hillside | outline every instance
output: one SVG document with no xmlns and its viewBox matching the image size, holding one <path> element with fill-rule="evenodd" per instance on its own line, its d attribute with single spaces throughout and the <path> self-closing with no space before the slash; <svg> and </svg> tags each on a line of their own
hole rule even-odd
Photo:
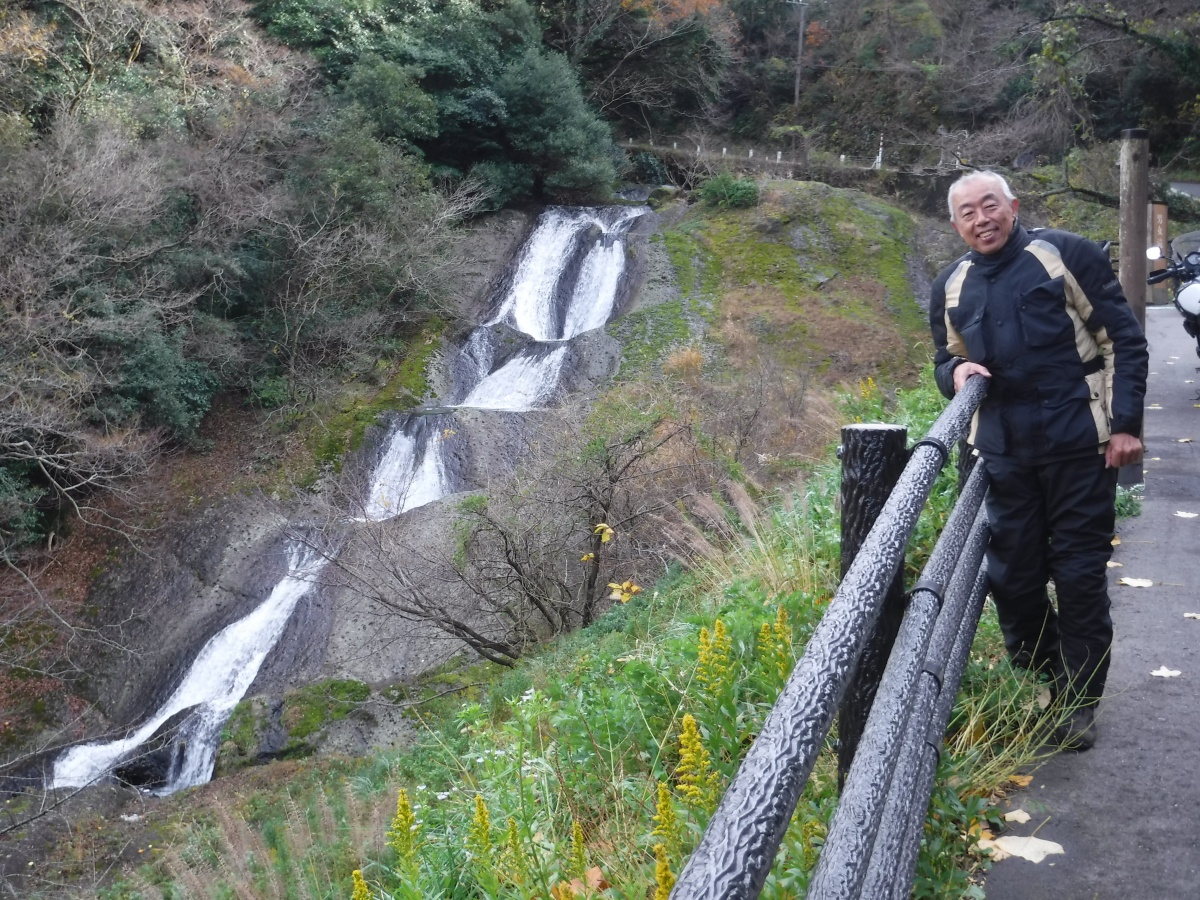
<svg viewBox="0 0 1200 900">
<path fill-rule="evenodd" d="M 631 312 L 608 327 L 624 341 L 626 364 L 616 385 L 584 401 L 610 437 L 637 424 L 610 417 L 614 410 L 658 410 L 659 428 L 689 422 L 718 468 L 690 472 L 715 503 L 692 491 L 678 492 L 680 510 L 617 530 L 612 543 L 638 590 L 584 631 L 562 636 L 514 667 L 457 662 L 418 681 L 329 681 L 244 702 L 227 727 L 222 766 L 227 773 L 251 762 L 263 733 L 254 716 L 281 703 L 290 759 L 219 778 L 210 785 L 161 800 L 102 790 L 80 797 L 10 846 L 9 877 L 28 860 L 39 874 L 21 890 L 54 893 L 41 882 L 70 878 L 84 895 L 104 884 L 110 897 L 153 897 L 187 885 L 273 897 L 287 883 L 315 897 L 348 894 L 351 868 L 361 868 L 374 887 L 411 883 L 414 896 L 457 895 L 447 880 L 499 878 L 492 896 L 537 896 L 599 867 L 608 897 L 639 896 L 653 868 L 650 813 L 678 803 L 678 835 L 668 837 L 670 864 L 677 867 L 711 800 L 656 798 L 657 783 L 680 779 L 677 742 L 684 712 L 701 721 L 713 769 L 696 775 L 704 798 L 737 762 L 739 737 L 761 719 L 835 583 L 836 537 L 829 444 L 844 417 L 898 417 L 923 430 L 933 409 L 928 389 L 892 401 L 893 384 L 915 382 L 923 363 L 921 314 L 903 272 L 929 264 L 914 255 L 912 218 L 864 194 L 807 183 L 764 185 L 761 205 L 744 211 L 678 204 L 660 209 L 665 229 L 645 246 L 646 284 Z M 828 771 L 814 782 L 781 883 L 800 884 L 832 802 Z M 425 834 L 414 876 L 383 846 L 402 786 Z M 434 862 L 441 852 L 455 857 L 468 829 L 484 842 L 473 791 L 484 797 L 495 870 Z M 681 488 L 676 474 L 664 483 L 654 458 L 635 485 L 639 495 Z M 519 764 L 544 812 L 521 813 L 510 766 Z M 336 755 L 347 726 L 377 745 L 357 761 Z M 963 878 L 948 857 L 925 862 L 927 877 L 952 884 Z M 509 882 L 504 854 L 525 859 L 531 880 L 523 888 Z M 980 811 L 951 790 L 938 801 L 968 819 Z M 399 713 L 410 750 L 387 749 Z M 656 543 L 673 548 L 665 576 Z M 847 332 L 870 335 L 847 353 Z M 97 870 L 79 867 L 78 853 L 96 862 Z M 678 469 L 679 443 L 665 447 Z M 855 263 L 851 277 L 839 274 L 848 259 Z M 318 747 L 324 755 L 298 762 Z"/>
</svg>

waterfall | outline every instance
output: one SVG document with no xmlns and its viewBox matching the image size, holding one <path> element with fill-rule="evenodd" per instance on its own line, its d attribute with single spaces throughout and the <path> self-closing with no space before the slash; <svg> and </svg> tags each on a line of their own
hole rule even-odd
<svg viewBox="0 0 1200 900">
<path fill-rule="evenodd" d="M 625 235 L 646 207 L 564 208 L 548 207 L 518 255 L 505 290 L 493 303 L 494 313 L 483 326 L 474 330 L 458 353 L 465 370 L 460 407 L 525 412 L 555 401 L 562 369 L 570 357 L 568 341 L 589 330 L 603 326 L 613 315 L 625 270 Z M 213 636 L 201 650 L 176 690 L 142 725 L 122 739 L 76 745 L 57 756 L 49 787 L 76 787 L 96 782 L 140 755 L 137 750 L 173 717 L 184 716 L 171 740 L 172 758 L 166 786 L 153 791 L 163 795 L 211 779 L 222 725 L 253 682 L 265 658 L 277 642 L 298 602 L 309 590 L 328 559 L 294 541 L 287 546 L 288 572 L 260 607 Z M 397 419 L 371 477 L 359 522 L 386 520 L 436 500 L 459 488 L 446 469 L 446 437 L 458 431 L 452 415 L 411 415 Z M 493 328 L 502 324 L 527 334 L 534 341 L 496 367 L 498 344 Z"/>
<path fill-rule="evenodd" d="M 567 355 L 567 347 L 562 345 L 544 349 L 535 343 L 494 372 L 483 378 L 459 406 L 470 408 L 515 411 L 527 411 L 545 405 L 555 392 L 561 367 Z"/>
<path fill-rule="evenodd" d="M 540 342 L 568 340 L 586 330 L 604 325 L 612 313 L 617 287 L 624 271 L 625 253 L 623 238 L 635 220 L 648 210 L 644 207 L 575 208 L 551 207 L 542 214 L 534 231 L 520 252 L 508 290 L 500 299 L 487 325 L 506 324 Z"/>
<path fill-rule="evenodd" d="M 170 773 L 168 783 L 155 793 L 167 794 L 210 779 L 223 724 L 255 679 L 261 665 L 278 640 L 299 600 L 309 591 L 327 559 L 302 543 L 292 541 L 287 548 L 288 572 L 265 601 L 245 617 L 226 626 L 204 645 L 174 693 L 137 729 L 123 739 L 77 745 L 67 750 L 54 761 L 50 788 L 83 786 L 99 780 L 124 762 L 172 716 L 194 707 L 172 741 L 181 749 L 182 763 Z"/>
<path fill-rule="evenodd" d="M 448 417 L 429 417 L 409 416 L 404 418 L 392 432 L 386 449 L 374 472 L 364 512 L 365 521 L 382 521 L 439 499 L 452 491 L 440 445 L 444 438 L 444 431 L 453 431 L 448 427 L 443 430 L 440 426 Z"/>
</svg>

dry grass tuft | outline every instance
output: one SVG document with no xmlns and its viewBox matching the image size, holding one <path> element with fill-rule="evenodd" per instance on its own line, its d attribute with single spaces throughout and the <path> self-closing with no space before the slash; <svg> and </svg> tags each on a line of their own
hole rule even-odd
<svg viewBox="0 0 1200 900">
<path fill-rule="evenodd" d="M 687 347 L 672 352 L 663 364 L 664 372 L 678 377 L 690 384 L 696 384 L 699 380 L 703 369 L 704 359 L 702 352 L 696 347 Z"/>
</svg>

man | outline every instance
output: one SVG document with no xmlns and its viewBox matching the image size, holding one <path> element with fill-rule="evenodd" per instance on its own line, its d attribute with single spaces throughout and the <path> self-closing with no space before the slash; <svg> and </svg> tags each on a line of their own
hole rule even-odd
<svg viewBox="0 0 1200 900">
<path fill-rule="evenodd" d="M 1055 732 L 1061 747 L 1079 751 L 1090 749 L 1095 739 L 1094 709 L 1104 691 L 1112 633 L 1106 571 L 1114 532 L 1117 467 L 1142 460 L 1141 428 L 1148 359 L 1145 337 L 1126 301 L 1106 253 L 1092 242 L 1066 231 L 1028 231 L 1017 221 L 1018 201 L 1002 176 L 981 170 L 961 177 L 948 194 L 951 222 L 971 250 L 941 273 L 933 286 L 930 309 L 937 385 L 950 398 L 975 374 L 989 379 L 988 392 L 974 419 L 969 440 L 985 462 L 992 480 L 987 505 L 991 534 L 988 556 L 989 585 L 1013 665 L 1048 674 L 1072 714 Z M 1057 610 L 1050 604 L 1048 580 L 1054 579 Z"/>
</svg>

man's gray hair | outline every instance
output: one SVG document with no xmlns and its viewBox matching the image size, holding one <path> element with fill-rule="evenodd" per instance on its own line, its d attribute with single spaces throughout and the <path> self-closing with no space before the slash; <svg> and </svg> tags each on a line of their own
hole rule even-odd
<svg viewBox="0 0 1200 900">
<path fill-rule="evenodd" d="M 1011 202 L 1016 198 L 1005 178 L 998 173 L 988 170 L 976 170 L 963 175 L 952 184 L 948 192 L 947 201 L 951 222 L 955 221 L 955 211 L 953 201 L 953 195 L 959 188 L 981 180 L 991 180 L 999 184 L 1005 198 Z"/>
</svg>

